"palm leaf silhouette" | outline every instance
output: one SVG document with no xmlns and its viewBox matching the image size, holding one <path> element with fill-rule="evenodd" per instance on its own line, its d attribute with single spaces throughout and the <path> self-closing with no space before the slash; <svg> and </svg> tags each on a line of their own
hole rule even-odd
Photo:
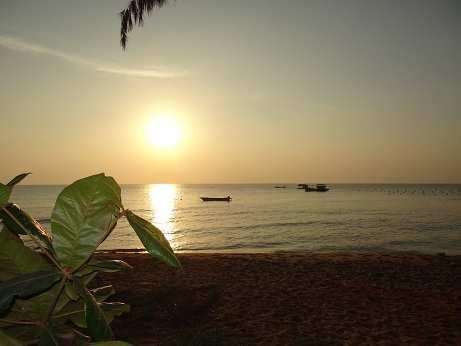
<svg viewBox="0 0 461 346">
<path fill-rule="evenodd" d="M 157 9 L 162 7 L 169 2 L 166 0 L 132 0 L 128 3 L 127 7 L 120 12 L 121 25 L 120 34 L 120 43 L 123 50 L 127 49 L 126 48 L 128 37 L 128 33 L 132 30 L 134 26 L 142 26 L 144 21 L 145 14 L 150 15 L 154 9 Z"/>
</svg>

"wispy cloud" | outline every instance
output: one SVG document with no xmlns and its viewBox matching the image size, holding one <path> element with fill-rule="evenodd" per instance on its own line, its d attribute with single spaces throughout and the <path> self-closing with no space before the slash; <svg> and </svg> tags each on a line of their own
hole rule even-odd
<svg viewBox="0 0 461 346">
<path fill-rule="evenodd" d="M 186 71 L 182 70 L 175 70 L 167 68 L 152 68 L 148 69 L 132 68 L 126 68 L 110 62 L 103 62 L 90 59 L 74 54 L 68 53 L 29 42 L 13 37 L 0 35 L 0 45 L 11 50 L 47 55 L 75 64 L 87 67 L 100 72 L 136 77 L 153 78 L 178 78 L 186 75 Z"/>
</svg>

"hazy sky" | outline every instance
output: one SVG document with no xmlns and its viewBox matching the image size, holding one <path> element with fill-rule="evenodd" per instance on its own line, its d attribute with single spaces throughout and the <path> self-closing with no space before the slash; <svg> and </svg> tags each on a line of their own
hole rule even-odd
<svg viewBox="0 0 461 346">
<path fill-rule="evenodd" d="M 179 0 L 157 12 L 146 20 L 144 27 L 131 32 L 126 52 L 119 49 L 119 13 L 128 0 L 0 0 L 0 181 L 5 181 L 19 172 L 33 171 L 28 183 L 67 183 L 80 177 L 103 171 L 124 183 L 175 182 L 179 183 L 258 182 L 461 182 L 461 1 L 383 0 L 317 0 L 253 0 L 249 1 Z M 158 150 L 150 145 L 144 130 L 151 117 L 165 113 L 173 115 L 181 125 L 184 137 L 176 150 Z"/>
</svg>

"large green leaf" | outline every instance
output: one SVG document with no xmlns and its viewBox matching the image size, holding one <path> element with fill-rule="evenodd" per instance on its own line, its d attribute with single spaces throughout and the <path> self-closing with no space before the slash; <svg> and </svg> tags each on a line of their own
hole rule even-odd
<svg viewBox="0 0 461 346">
<path fill-rule="evenodd" d="M 59 286 L 55 284 L 54 286 L 40 294 L 27 299 L 16 298 L 14 304 L 6 316 L 2 317 L 6 320 L 43 320 L 47 314 L 50 306 L 53 303 L 60 291 Z M 66 294 L 61 293 L 53 313 L 59 313 L 63 308 L 67 306 L 70 300 Z M 0 327 L 3 325 L 0 322 Z"/>
<path fill-rule="evenodd" d="M 5 346 L 22 346 L 22 344 L 17 340 L 9 336 L 0 329 L 0 345 Z"/>
<path fill-rule="evenodd" d="M 0 183 L 0 207 L 5 204 L 9 202 L 8 201 L 12 191 L 12 188 L 9 186 Z"/>
<path fill-rule="evenodd" d="M 54 286 L 40 294 L 28 299 L 24 299 L 16 298 L 13 306 L 9 312 L 4 318 L 6 320 L 43 320 L 47 315 L 50 306 L 56 298 L 60 291 L 59 285 L 54 284 Z M 53 313 L 57 314 L 69 305 L 70 299 L 65 293 L 61 293 Z M 0 322 L 0 327 L 2 326 Z"/>
<path fill-rule="evenodd" d="M 51 224 L 53 236 L 53 246 L 59 260 L 64 266 L 75 269 L 85 263 L 94 251 L 116 225 L 121 206 L 121 193 L 120 188 L 113 178 L 107 177 L 103 174 L 98 174 L 77 181 L 64 189 L 58 197 L 51 218 Z"/>
<path fill-rule="evenodd" d="M 53 252 L 51 243 L 52 241 L 52 236 L 50 232 L 42 225 L 23 210 L 19 206 L 15 204 L 9 203 L 0 209 L 0 217 L 3 221 L 3 223 L 9 231 L 19 235 L 20 234 L 25 235 L 29 233 L 33 236 L 40 240 L 46 247 L 48 249 Z"/>
<path fill-rule="evenodd" d="M 7 183 L 7 187 L 8 186 L 12 187 L 20 182 L 24 179 L 29 175 L 32 173 L 22 173 L 13 178 L 10 182 Z"/>
<path fill-rule="evenodd" d="M 50 305 L 56 298 L 59 293 L 59 285 L 55 285 L 55 286 L 48 290 L 38 295 L 28 299 L 16 299 L 15 303 L 10 313 L 16 311 L 28 316 L 39 316 L 41 319 L 45 317 L 48 311 Z M 58 312 L 62 310 L 70 301 L 69 297 L 65 294 L 61 293 L 55 308 L 53 312 Z"/>
<path fill-rule="evenodd" d="M 36 252 L 25 246 L 21 240 L 15 235 L 11 233 L 8 230 L 4 229 L 0 233 L 0 281 L 8 280 L 20 274 L 30 273 L 42 270 L 49 270 L 52 268 L 45 259 Z"/>
<path fill-rule="evenodd" d="M 8 310 L 16 297 L 25 298 L 31 297 L 40 293 L 49 288 L 61 278 L 61 273 L 54 271 L 39 271 L 31 273 L 24 274 L 4 282 L 0 283 L 0 314 Z"/>
<path fill-rule="evenodd" d="M 130 211 L 127 211 L 127 218 L 130 224 L 149 253 L 154 257 L 174 267 L 181 267 L 181 265 L 170 246 L 168 241 L 159 229 L 149 222 Z"/>
<path fill-rule="evenodd" d="M 75 277 L 74 281 L 75 288 L 84 301 L 85 310 L 84 312 L 85 320 L 88 330 L 90 336 L 96 341 L 104 341 L 113 339 L 113 333 L 111 329 L 101 308 L 92 294 L 88 290 L 84 285 L 80 279 L 76 278 Z"/>
</svg>

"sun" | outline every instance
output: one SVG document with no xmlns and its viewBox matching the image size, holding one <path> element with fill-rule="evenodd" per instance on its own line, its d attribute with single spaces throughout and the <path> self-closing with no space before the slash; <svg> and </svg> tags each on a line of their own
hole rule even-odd
<svg viewBox="0 0 461 346">
<path fill-rule="evenodd" d="M 181 129 L 177 121 L 173 117 L 169 116 L 159 116 L 151 119 L 151 121 L 146 125 L 145 130 L 146 135 L 148 140 L 153 147 L 160 149 L 173 149 L 177 147 L 181 139 L 182 134 Z"/>
</svg>

